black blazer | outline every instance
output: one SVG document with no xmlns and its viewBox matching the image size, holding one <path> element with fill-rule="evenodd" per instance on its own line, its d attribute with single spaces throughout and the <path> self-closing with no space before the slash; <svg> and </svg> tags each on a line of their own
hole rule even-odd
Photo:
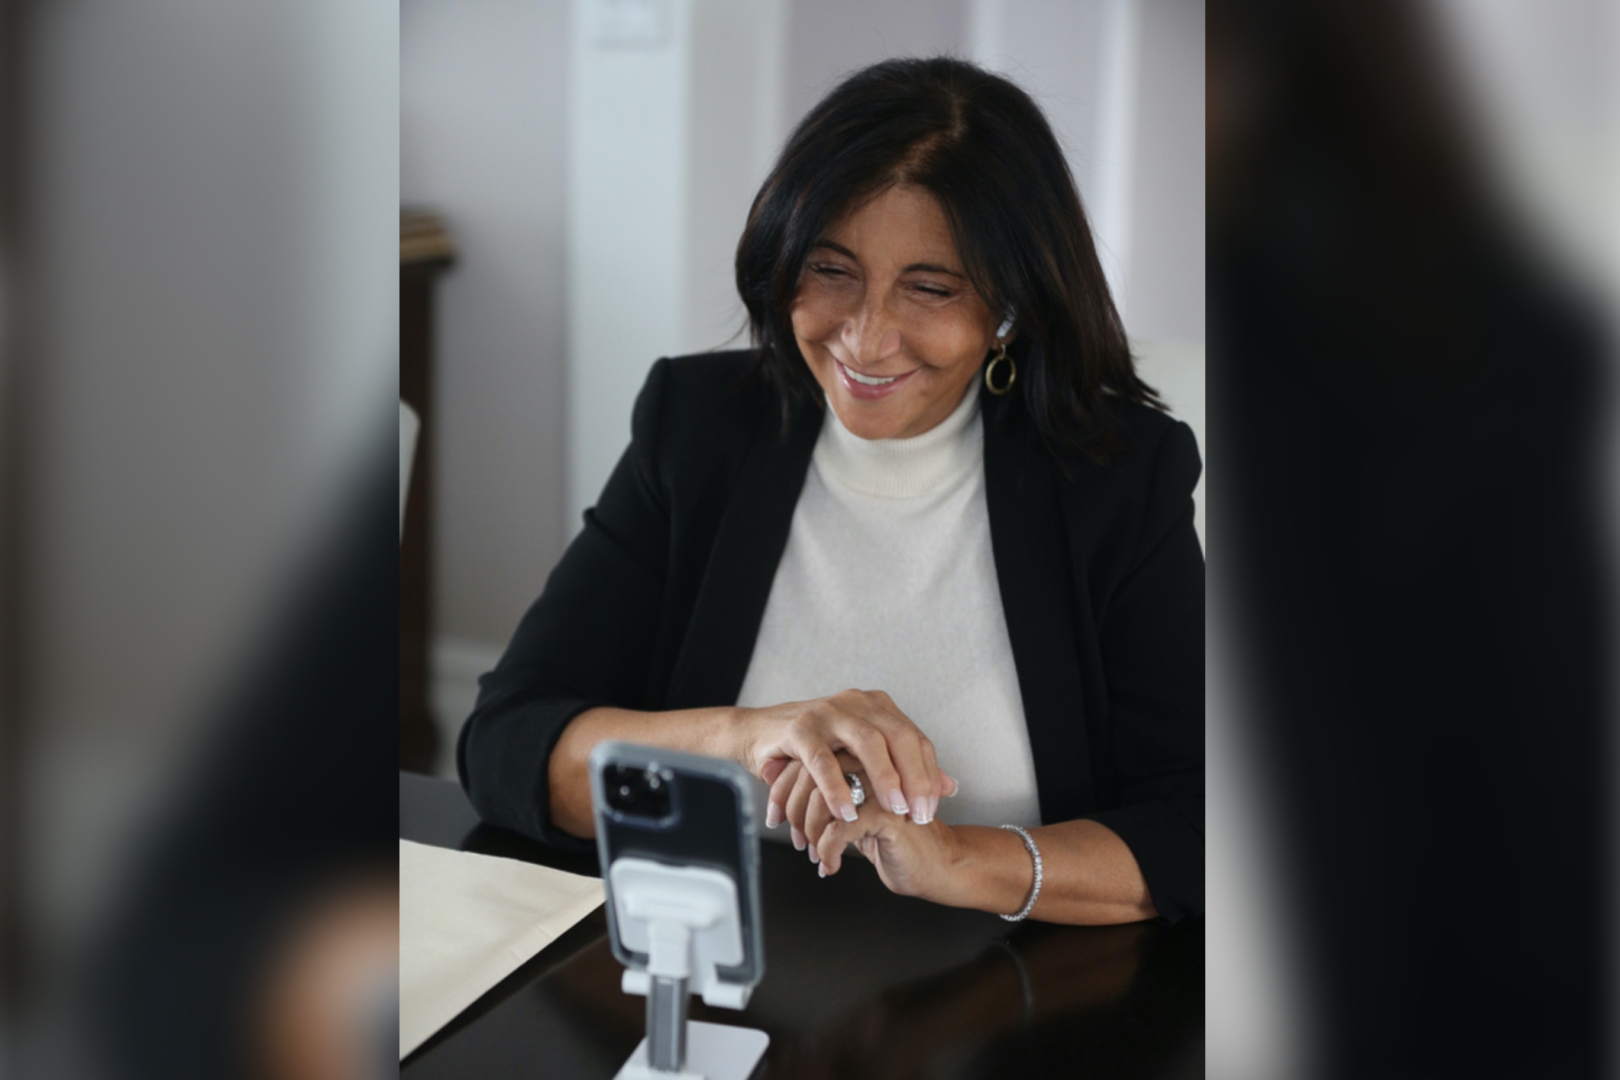
<svg viewBox="0 0 1620 1080">
<path fill-rule="evenodd" d="M 746 352 L 659 359 L 634 408 L 631 444 L 494 671 L 482 677 L 479 699 L 459 738 L 458 768 L 469 797 L 484 819 L 562 846 L 585 847 L 549 821 L 548 757 L 566 723 L 597 704 L 656 711 L 736 703 L 822 421 L 816 402 L 801 400 L 784 419 L 772 392 L 743 378 Z M 1066 477 L 1036 436 L 1018 393 L 996 398 L 983 390 L 985 486 L 995 565 L 1034 757 L 1043 822 L 1093 817 L 1113 829 L 1133 851 L 1160 915 L 1172 920 L 1203 911 L 1204 564 L 1193 524 L 1192 492 L 1202 465 L 1188 427 L 1142 405 L 1109 401 L 1120 428 L 1120 449 L 1105 466 L 1077 462 Z"/>
</svg>

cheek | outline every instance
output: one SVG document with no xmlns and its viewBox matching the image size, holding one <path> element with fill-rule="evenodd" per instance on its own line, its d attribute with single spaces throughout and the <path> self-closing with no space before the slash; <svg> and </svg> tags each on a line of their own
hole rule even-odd
<svg viewBox="0 0 1620 1080">
<path fill-rule="evenodd" d="M 790 314 L 790 322 L 801 353 L 813 370 L 828 362 L 825 355 L 827 343 L 835 340 L 839 337 L 841 323 L 818 305 L 801 303 L 795 305 Z"/>
<path fill-rule="evenodd" d="M 962 369 L 971 370 L 982 358 L 981 345 L 985 337 L 980 328 L 969 320 L 952 318 L 927 320 L 917 327 L 914 337 L 920 353 L 926 357 L 934 367 L 951 370 Z"/>
<path fill-rule="evenodd" d="M 790 320 L 796 336 L 804 340 L 818 340 L 836 331 L 839 321 L 835 306 L 827 302 L 826 298 L 816 295 L 813 291 L 805 290 L 796 298 L 790 311 Z"/>
</svg>

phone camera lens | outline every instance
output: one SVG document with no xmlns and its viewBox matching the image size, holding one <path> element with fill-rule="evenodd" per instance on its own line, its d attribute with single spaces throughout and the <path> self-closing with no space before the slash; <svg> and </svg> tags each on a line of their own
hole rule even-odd
<svg viewBox="0 0 1620 1080">
<path fill-rule="evenodd" d="M 634 817 L 662 821 L 671 815 L 673 808 L 672 794 L 674 789 L 673 776 L 669 770 L 658 765 L 638 766 L 610 765 L 603 775 L 603 786 L 608 804 L 616 812 Z"/>
</svg>

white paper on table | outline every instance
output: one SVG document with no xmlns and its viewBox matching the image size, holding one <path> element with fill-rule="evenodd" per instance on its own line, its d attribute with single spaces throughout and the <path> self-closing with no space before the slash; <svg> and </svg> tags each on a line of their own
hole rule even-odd
<svg viewBox="0 0 1620 1080">
<path fill-rule="evenodd" d="M 438 848 L 401 839 L 400 844 L 400 1056 L 402 1060 L 431 1035 L 604 901 L 602 880 L 518 861 Z"/>
</svg>

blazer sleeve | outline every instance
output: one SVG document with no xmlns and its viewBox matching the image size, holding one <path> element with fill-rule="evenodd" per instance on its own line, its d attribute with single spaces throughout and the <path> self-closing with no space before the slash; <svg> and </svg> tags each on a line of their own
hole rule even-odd
<svg viewBox="0 0 1620 1080">
<path fill-rule="evenodd" d="M 1194 526 L 1193 491 L 1202 468 L 1195 439 L 1185 423 L 1170 425 L 1156 450 L 1135 558 L 1111 598 L 1098 628 L 1109 703 L 1112 760 L 1119 803 L 1107 811 L 1086 815 L 1114 830 L 1133 851 L 1159 914 L 1170 921 L 1204 914 L 1204 558 Z"/>
<path fill-rule="evenodd" d="M 461 783 L 481 818 L 560 847 L 586 851 L 593 845 L 556 828 L 549 815 L 548 760 L 565 726 L 580 712 L 601 705 L 643 709 L 663 597 L 670 531 L 669 506 L 658 476 L 660 423 L 669 362 L 663 358 L 654 365 L 633 409 L 631 443 L 617 464 L 596 506 L 584 514 L 584 530 L 574 539 L 521 622 L 497 667 L 481 678 L 478 699 L 458 739 L 457 762 Z"/>
</svg>

